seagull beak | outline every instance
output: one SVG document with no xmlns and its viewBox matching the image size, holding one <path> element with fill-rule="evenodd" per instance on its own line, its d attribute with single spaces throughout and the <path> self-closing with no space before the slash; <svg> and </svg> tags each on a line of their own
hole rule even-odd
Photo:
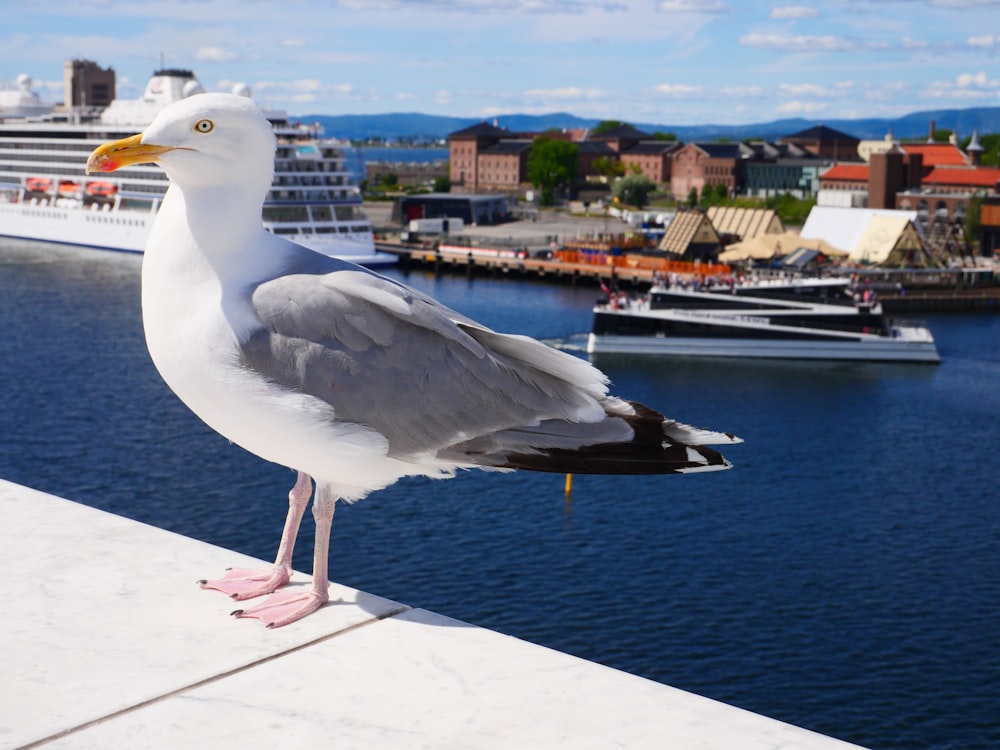
<svg viewBox="0 0 1000 750">
<path fill-rule="evenodd" d="M 111 172 L 123 167 L 135 164 L 150 163 L 158 162 L 159 157 L 166 152 L 171 151 L 174 147 L 142 143 L 143 134 L 139 134 L 120 140 L 106 143 L 97 148 L 89 157 L 86 168 L 86 173 L 99 172 Z"/>
</svg>

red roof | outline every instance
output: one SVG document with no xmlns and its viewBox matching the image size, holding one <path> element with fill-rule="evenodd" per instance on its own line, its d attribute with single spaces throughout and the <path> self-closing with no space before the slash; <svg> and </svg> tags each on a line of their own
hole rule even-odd
<svg viewBox="0 0 1000 750">
<path fill-rule="evenodd" d="M 869 175 L 869 168 L 867 164 L 836 164 L 820 176 L 822 180 L 838 180 L 856 182 L 867 182 Z"/>
<path fill-rule="evenodd" d="M 921 181 L 922 185 L 949 185 L 994 188 L 1000 179 L 1000 168 L 981 167 L 977 168 L 944 168 L 938 167 L 925 174 Z"/>
<path fill-rule="evenodd" d="M 920 144 L 911 144 L 905 143 L 900 145 L 907 154 L 922 154 L 922 162 L 925 167 L 952 166 L 967 166 L 968 162 L 963 152 L 955 145 L 948 143 Z"/>
</svg>

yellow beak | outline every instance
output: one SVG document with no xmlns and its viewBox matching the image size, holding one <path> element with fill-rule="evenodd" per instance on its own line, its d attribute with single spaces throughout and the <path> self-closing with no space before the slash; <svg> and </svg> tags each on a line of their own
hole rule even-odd
<svg viewBox="0 0 1000 750">
<path fill-rule="evenodd" d="M 140 143 L 144 134 L 138 134 L 121 140 L 106 143 L 97 148 L 90 156 L 87 163 L 86 172 L 111 172 L 123 167 L 135 164 L 150 163 L 155 163 L 162 154 L 171 151 L 174 147 Z"/>
</svg>

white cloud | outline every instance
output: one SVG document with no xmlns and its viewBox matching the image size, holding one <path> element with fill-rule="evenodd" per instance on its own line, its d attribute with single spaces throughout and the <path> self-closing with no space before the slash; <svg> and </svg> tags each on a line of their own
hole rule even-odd
<svg viewBox="0 0 1000 750">
<path fill-rule="evenodd" d="M 845 96 L 852 92 L 855 84 L 851 81 L 842 81 L 827 85 L 821 85 L 809 83 L 795 84 L 786 83 L 778 85 L 778 90 L 781 95 L 797 98 L 802 97 L 828 98 Z"/>
<path fill-rule="evenodd" d="M 971 47 L 977 48 L 992 49 L 996 47 L 1000 44 L 1000 35 L 987 34 L 985 35 L 975 36 L 967 38 L 967 45 Z"/>
<path fill-rule="evenodd" d="M 787 35 L 775 33 L 750 33 L 739 37 L 739 43 L 745 46 L 789 52 L 814 52 L 847 51 L 857 48 L 857 43 L 847 38 L 830 35 Z"/>
<path fill-rule="evenodd" d="M 673 97 L 682 97 L 699 94 L 704 89 L 700 86 L 685 84 L 675 84 L 666 83 L 655 86 L 654 90 L 659 93 Z"/>
<path fill-rule="evenodd" d="M 723 0 L 660 0 L 656 8 L 661 12 L 672 13 L 718 14 L 728 12 L 729 8 Z"/>
<path fill-rule="evenodd" d="M 961 74 L 956 77 L 955 83 L 961 89 L 995 89 L 1000 87 L 1000 83 L 996 80 L 990 79 L 985 71 L 980 71 L 976 73 L 971 73 Z"/>
<path fill-rule="evenodd" d="M 828 95 L 828 88 L 814 84 L 779 84 L 779 91 L 784 95 L 795 97 L 808 96 L 820 97 Z"/>
<path fill-rule="evenodd" d="M 298 79 L 291 83 L 292 88 L 297 91 L 301 91 L 318 92 L 324 88 L 324 84 L 319 79 Z"/>
<path fill-rule="evenodd" d="M 304 40 L 296 38 L 288 38 L 280 41 L 279 44 L 281 47 L 292 48 L 301 48 L 306 46 L 306 42 Z"/>
<path fill-rule="evenodd" d="M 195 59 L 199 61 L 214 62 L 228 62 L 234 60 L 238 57 L 235 53 L 215 47 L 202 47 L 195 52 Z"/>
<path fill-rule="evenodd" d="M 953 81 L 944 81 L 932 82 L 922 92 L 923 97 L 936 99 L 951 99 L 962 100 L 993 99 L 1000 98 L 1000 80 L 990 78 L 984 70 L 974 73 L 959 74 Z"/>
<path fill-rule="evenodd" d="M 776 111 L 783 114 L 813 114 L 825 110 L 828 105 L 824 102 L 812 102 L 790 101 L 776 107 Z"/>
<path fill-rule="evenodd" d="M 532 98 L 571 100 L 593 100 L 605 98 L 606 94 L 603 90 L 596 88 L 583 88 L 571 86 L 569 87 L 547 89 L 534 89 L 525 91 L 525 96 Z"/>
<path fill-rule="evenodd" d="M 755 98 L 763 95 L 764 91 L 763 87 L 756 85 L 751 85 L 747 86 L 724 86 L 719 90 L 725 98 Z"/>
<path fill-rule="evenodd" d="M 769 17 L 773 19 L 798 20 L 818 17 L 820 14 L 816 8 L 809 6 L 778 6 L 771 9 Z"/>
</svg>

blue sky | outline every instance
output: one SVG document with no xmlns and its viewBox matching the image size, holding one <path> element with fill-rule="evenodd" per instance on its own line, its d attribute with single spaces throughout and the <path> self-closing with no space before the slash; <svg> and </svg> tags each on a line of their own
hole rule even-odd
<svg viewBox="0 0 1000 750">
<path fill-rule="evenodd" d="M 207 90 L 227 90 L 236 82 L 249 83 L 258 102 L 298 115 L 415 112 L 487 118 L 500 114 L 567 111 L 581 116 L 669 125 L 754 123 L 790 116 L 817 121 L 862 117 L 890 117 L 925 109 L 1000 106 L 1000 0 L 831 0 L 778 3 L 731 0 L 132 0 L 44 0 L 25 2 L 2 1 L 7 21 L 0 30 L 0 81 L 10 86 L 20 72 L 29 74 L 45 98 L 60 99 L 63 60 L 80 56 L 117 69 L 119 97 L 137 97 L 153 69 L 161 65 L 192 68 Z"/>
</svg>

